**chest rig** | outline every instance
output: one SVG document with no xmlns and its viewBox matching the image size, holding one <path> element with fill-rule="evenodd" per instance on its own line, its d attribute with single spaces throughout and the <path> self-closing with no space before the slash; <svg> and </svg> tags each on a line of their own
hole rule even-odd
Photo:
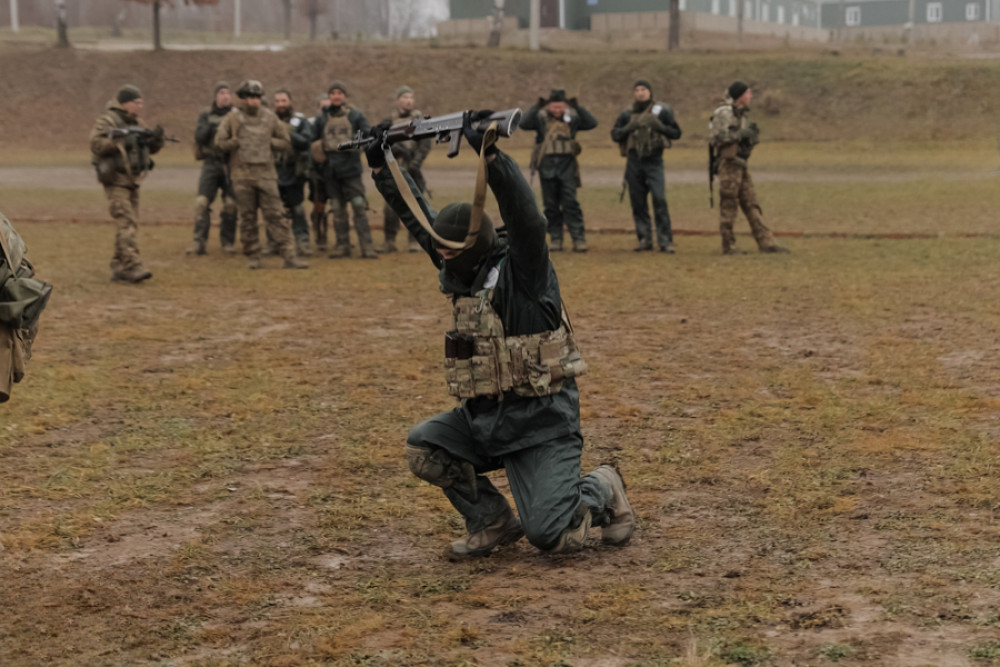
<svg viewBox="0 0 1000 667">
<path fill-rule="evenodd" d="M 241 112 L 239 118 L 240 122 L 236 134 L 239 141 L 238 153 L 240 162 L 248 165 L 268 163 L 272 161 L 272 153 L 270 141 L 272 128 L 265 110 L 261 109 L 254 116 Z"/>
<path fill-rule="evenodd" d="M 568 122 L 569 118 L 568 114 L 560 118 L 547 117 L 546 122 L 545 134 L 539 154 L 539 159 L 548 155 L 570 155 L 577 156 L 580 152 L 580 145 L 572 137 L 572 133 Z"/>
<path fill-rule="evenodd" d="M 338 112 L 329 115 L 325 124 L 323 134 L 323 149 L 328 152 L 336 152 L 340 143 L 350 141 L 352 133 L 349 117 L 350 107 L 345 103 Z"/>
<path fill-rule="evenodd" d="M 501 318 L 491 304 L 499 272 L 497 267 L 491 270 L 485 286 L 476 296 L 455 298 L 453 306 L 454 329 L 445 335 L 445 376 L 449 394 L 461 399 L 484 396 L 502 399 L 504 392 L 513 391 L 517 396 L 538 397 L 553 394 L 561 390 L 563 380 L 584 374 L 587 367 L 576 345 L 564 309 L 560 329 L 522 336 L 506 336 Z"/>
</svg>

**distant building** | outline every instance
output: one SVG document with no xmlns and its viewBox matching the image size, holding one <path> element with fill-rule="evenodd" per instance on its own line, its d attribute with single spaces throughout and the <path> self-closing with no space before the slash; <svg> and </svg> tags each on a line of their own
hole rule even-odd
<svg viewBox="0 0 1000 667">
<path fill-rule="evenodd" d="M 946 23 L 962 23 L 977 22 L 1000 23 L 1000 0 L 741 0 L 744 4 L 744 18 L 753 21 L 832 30 L 847 27 L 881 27 Z M 591 30 L 591 17 L 598 15 L 664 12 L 669 10 L 669 0 L 540 0 L 541 15 L 540 22 L 541 28 L 559 28 L 571 30 Z M 680 0 L 680 10 L 689 12 L 737 17 L 739 0 Z M 451 19 L 471 19 L 489 16 L 494 12 L 494 0 L 450 0 Z M 528 27 L 530 16 L 530 0 L 505 0 L 505 16 L 516 18 L 520 28 Z"/>
</svg>

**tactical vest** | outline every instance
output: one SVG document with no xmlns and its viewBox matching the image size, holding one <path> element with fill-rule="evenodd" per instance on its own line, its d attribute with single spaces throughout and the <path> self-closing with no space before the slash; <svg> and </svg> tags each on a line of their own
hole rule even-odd
<svg viewBox="0 0 1000 667">
<path fill-rule="evenodd" d="M 292 147 L 289 152 L 275 155 L 274 159 L 276 166 L 282 167 L 290 163 L 294 163 L 294 174 L 296 178 L 304 176 L 309 172 L 309 155 L 307 150 L 299 150 Z M 290 140 L 292 134 L 296 132 L 301 132 L 308 129 L 308 120 L 300 112 L 294 112 L 291 118 L 287 120 L 278 119 L 283 125 L 288 133 Z M 298 121 L 297 125 L 293 125 L 294 120 Z"/>
<path fill-rule="evenodd" d="M 580 145 L 572 137 L 572 133 L 569 124 L 569 114 L 559 118 L 546 117 L 546 130 L 539 154 L 539 159 L 549 155 L 570 155 L 575 156 L 580 153 Z"/>
<path fill-rule="evenodd" d="M 235 135 L 240 141 L 237 150 L 239 162 L 246 165 L 266 164 L 272 161 L 271 138 L 271 124 L 264 122 L 269 115 L 262 109 L 252 116 L 241 111 L 238 116 L 239 122 Z"/>
<path fill-rule="evenodd" d="M 727 102 L 715 109 L 709 123 L 710 134 L 713 146 L 717 149 L 720 159 L 748 158 L 755 144 L 745 147 L 741 141 L 735 141 L 721 146 L 720 137 L 732 131 L 739 133 L 747 126 L 746 114 L 741 112 L 732 104 Z M 738 121 L 735 128 L 717 126 L 725 116 L 730 116 Z"/>
<path fill-rule="evenodd" d="M 337 151 L 340 143 L 346 142 L 352 140 L 352 129 L 349 115 L 351 108 L 345 103 L 337 113 L 328 115 L 323 133 L 323 149 L 327 152 L 332 152 Z"/>
<path fill-rule="evenodd" d="M 461 399 L 480 397 L 502 398 L 504 392 L 513 391 L 517 396 L 536 397 L 557 393 L 561 390 L 563 380 L 584 374 L 587 368 L 574 341 L 571 330 L 564 321 L 557 330 L 521 336 L 505 336 L 502 320 L 491 304 L 496 283 L 483 289 L 478 296 L 456 298 L 453 308 L 454 330 L 445 333 L 445 376 L 449 394 Z"/>
<path fill-rule="evenodd" d="M 633 151 L 640 157 L 645 157 L 659 152 L 671 146 L 670 140 L 652 127 L 659 121 L 658 116 L 664 107 L 658 103 L 652 102 L 649 107 L 635 118 L 639 126 L 628 135 L 624 152 Z"/>
<path fill-rule="evenodd" d="M 136 183 L 140 182 L 145 174 L 152 166 L 152 162 L 148 147 L 142 142 L 136 134 L 129 134 L 120 140 L 118 154 L 112 155 L 93 155 L 91 161 L 96 170 L 99 182 L 106 185 L 115 182 L 115 174 L 126 174 Z M 102 117 L 108 122 L 110 127 L 119 128 L 128 127 L 128 123 L 116 112 L 109 110 Z"/>
<path fill-rule="evenodd" d="M 209 112 L 208 121 L 213 128 L 212 132 L 207 144 L 203 146 L 196 141 L 194 144 L 194 151 L 195 159 L 199 161 L 207 159 L 222 159 L 223 154 L 214 147 L 214 138 L 219 126 L 226 115 Z"/>
</svg>

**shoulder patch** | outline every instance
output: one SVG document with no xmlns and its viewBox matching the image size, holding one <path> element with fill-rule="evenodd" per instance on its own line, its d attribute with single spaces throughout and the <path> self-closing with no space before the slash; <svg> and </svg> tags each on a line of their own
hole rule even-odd
<svg viewBox="0 0 1000 667">
<path fill-rule="evenodd" d="M 659 115 L 663 110 L 663 106 L 660 104 L 656 104 L 651 108 L 651 113 L 655 115 Z"/>
</svg>

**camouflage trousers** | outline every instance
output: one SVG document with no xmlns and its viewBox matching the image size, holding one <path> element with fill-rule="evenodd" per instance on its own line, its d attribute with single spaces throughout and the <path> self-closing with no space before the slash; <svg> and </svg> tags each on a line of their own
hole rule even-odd
<svg viewBox="0 0 1000 667">
<path fill-rule="evenodd" d="M 112 185 L 106 185 L 105 192 L 109 206 L 109 212 L 116 225 L 116 232 L 114 252 L 110 265 L 113 272 L 125 271 L 141 264 L 137 242 L 137 232 L 139 197 L 139 187 L 124 187 Z"/>
<path fill-rule="evenodd" d="M 719 181 L 719 195 L 720 229 L 723 253 L 735 248 L 734 225 L 739 208 L 743 211 L 750 225 L 752 233 L 760 249 L 773 247 L 775 243 L 771 231 L 763 222 L 761 209 L 756 198 L 752 179 L 745 163 L 735 160 L 723 160 L 719 167 L 718 175 Z"/>
<path fill-rule="evenodd" d="M 281 256 L 288 258 L 296 256 L 289 219 L 286 215 L 279 193 L 276 179 L 260 179 L 256 180 L 234 180 L 234 193 L 239 214 L 240 224 L 239 229 L 244 255 L 251 257 L 259 256 L 261 251 L 259 239 L 258 207 L 264 217 L 268 236 L 273 240 Z"/>
</svg>

